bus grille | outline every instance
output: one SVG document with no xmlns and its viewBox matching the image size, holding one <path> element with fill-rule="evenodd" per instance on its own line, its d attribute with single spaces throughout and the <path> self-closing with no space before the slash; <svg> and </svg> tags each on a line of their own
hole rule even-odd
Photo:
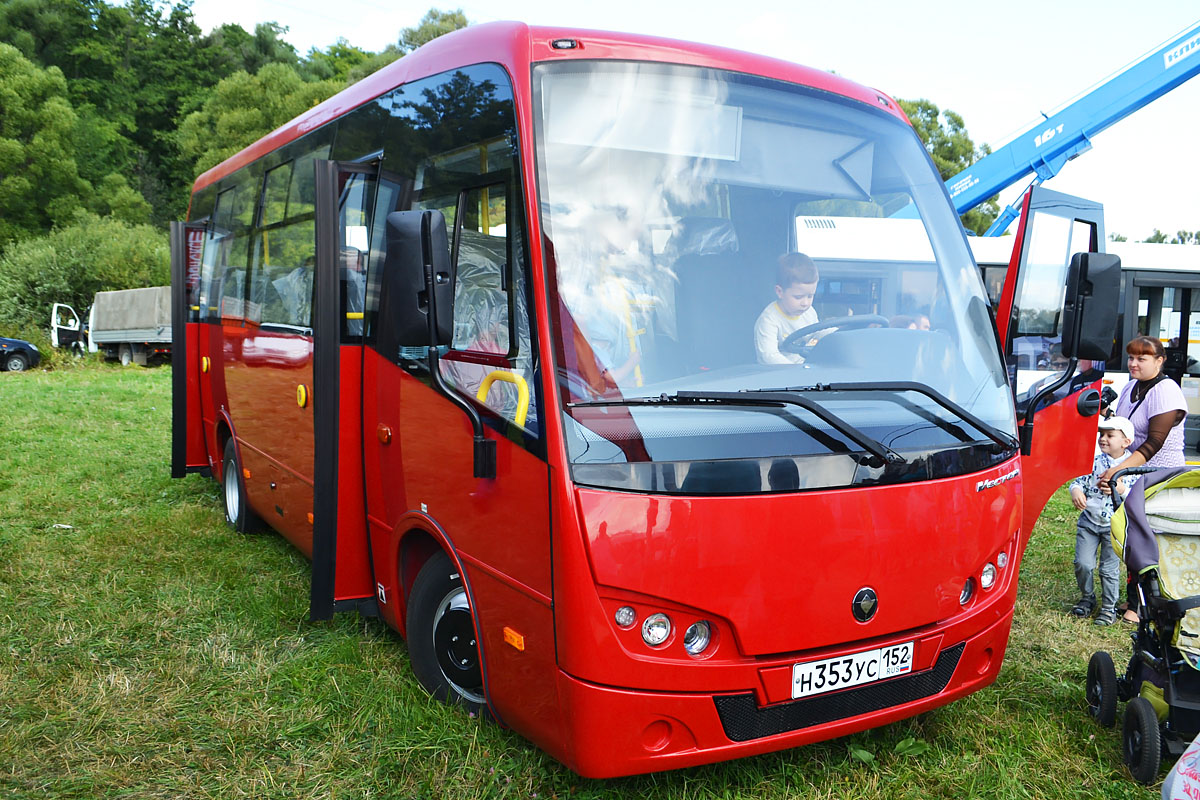
<svg viewBox="0 0 1200 800">
<path fill-rule="evenodd" d="M 965 647 L 964 642 L 941 652 L 934 666 L 923 672 L 855 689 L 759 708 L 752 693 L 715 697 L 714 701 L 727 737 L 733 741 L 748 741 L 856 716 L 932 696 L 943 691 L 952 676 Z"/>
</svg>

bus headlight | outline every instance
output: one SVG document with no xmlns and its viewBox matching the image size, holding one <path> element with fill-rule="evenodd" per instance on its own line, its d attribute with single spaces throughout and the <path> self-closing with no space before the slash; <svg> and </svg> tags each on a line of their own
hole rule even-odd
<svg viewBox="0 0 1200 800">
<path fill-rule="evenodd" d="M 664 613 L 656 613 L 649 616 L 642 625 L 642 636 L 645 643 L 652 647 L 656 647 L 664 643 L 670 635 L 671 629 L 671 621 Z"/>
<path fill-rule="evenodd" d="M 971 600 L 974 592 L 974 581 L 972 578 L 968 578 L 964 584 L 963 588 L 960 594 L 960 604 L 964 606 Z"/>
<path fill-rule="evenodd" d="M 636 612 L 631 606 L 622 606 L 614 613 L 614 621 L 621 629 L 627 629 L 633 626 L 636 621 Z"/>
<path fill-rule="evenodd" d="M 997 555 L 996 562 L 998 567 L 1002 569 L 1006 567 L 1008 562 L 1008 557 L 1007 553 L 1002 551 Z"/>
<path fill-rule="evenodd" d="M 989 562 L 982 569 L 980 577 L 980 584 L 982 589 L 987 590 L 991 588 L 994 584 L 996 579 L 997 571 L 995 566 Z"/>
<path fill-rule="evenodd" d="M 684 646 L 689 655 L 696 656 L 702 653 L 708 646 L 711 640 L 711 625 L 706 621 L 698 621 L 687 628 L 684 637 Z"/>
</svg>

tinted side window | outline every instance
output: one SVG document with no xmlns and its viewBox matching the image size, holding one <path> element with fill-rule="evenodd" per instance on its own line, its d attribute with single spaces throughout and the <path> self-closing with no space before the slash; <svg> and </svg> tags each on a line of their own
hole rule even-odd
<svg viewBox="0 0 1200 800">
<path fill-rule="evenodd" d="M 260 223 L 254 237 L 254 258 L 250 286 L 250 309 L 258 323 L 265 328 L 283 332 L 306 334 L 311 333 L 310 326 L 314 265 L 314 246 L 315 227 L 312 213 L 303 202 L 291 203 L 291 185 L 301 183 L 294 161 L 288 161 L 266 172 L 259 217 Z M 301 160 L 300 164 L 312 164 L 306 160 Z"/>
<path fill-rule="evenodd" d="M 214 268 L 214 280 L 219 273 L 219 280 L 214 283 L 214 294 L 217 299 L 216 318 L 225 323 L 241 324 L 245 317 L 245 306 L 248 253 L 258 182 L 245 176 L 242 181 L 231 189 L 222 193 L 218 202 L 216 229 L 222 233 L 221 245 L 218 249 L 218 262 Z"/>
</svg>

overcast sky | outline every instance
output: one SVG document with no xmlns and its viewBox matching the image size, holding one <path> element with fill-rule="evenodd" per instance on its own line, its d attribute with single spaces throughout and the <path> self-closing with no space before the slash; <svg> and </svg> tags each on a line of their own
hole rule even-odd
<svg viewBox="0 0 1200 800">
<path fill-rule="evenodd" d="M 1198 0 L 1057 0 L 1013 0 L 991 3 L 877 0 L 758 0 L 754 2 L 607 0 L 587 4 L 544 0 L 507 0 L 501 2 L 465 2 L 460 5 L 471 23 L 510 19 L 526 22 L 641 33 L 715 44 L 782 58 L 840 74 L 907 100 L 924 97 L 963 116 L 974 142 L 1000 146 L 1058 108 L 1200 21 Z M 1095 137 L 1093 150 L 1068 164 L 1046 187 L 1104 203 L 1107 230 L 1142 240 L 1155 229 L 1200 231 L 1200 90 L 1200 75 Z M 274 21 L 290 29 L 285 38 L 303 54 L 313 47 L 324 48 L 340 37 L 374 52 L 397 40 L 400 29 L 416 24 L 430 6 L 429 1 L 339 0 L 194 0 L 194 18 L 205 32 L 227 21 L 251 30 L 257 22 Z M 1024 190 L 1024 182 L 1001 196 L 1007 202 Z"/>
</svg>

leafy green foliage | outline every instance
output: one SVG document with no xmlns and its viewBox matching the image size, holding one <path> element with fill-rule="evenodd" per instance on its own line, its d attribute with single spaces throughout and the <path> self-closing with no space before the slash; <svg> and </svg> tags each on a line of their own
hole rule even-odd
<svg viewBox="0 0 1200 800">
<path fill-rule="evenodd" d="M 469 22 L 460 8 L 453 11 L 442 11 L 431 8 L 425 15 L 417 26 L 405 28 L 401 31 L 398 44 L 400 49 L 403 53 L 410 52 L 440 36 L 468 26 Z"/>
<path fill-rule="evenodd" d="M 0 259 L 0 324 L 17 326 L 29 324 L 46 325 L 54 302 L 66 302 L 84 314 L 97 291 L 169 284 L 169 256 L 166 232 L 147 225 L 132 225 L 110 216 L 102 218 L 89 213 L 81 213 L 73 224 L 58 229 L 46 237 L 20 242 L 8 248 Z"/>
<path fill-rule="evenodd" d="M 246 32 L 241 26 L 228 23 L 215 28 L 205 40 L 215 73 L 227 76 L 239 71 L 244 71 L 253 74 L 268 64 L 279 63 L 297 66 L 300 60 L 294 47 L 280 38 L 288 30 L 273 21 L 256 24 L 254 34 Z"/>
<path fill-rule="evenodd" d="M 183 155 L 194 162 L 196 173 L 206 171 L 286 122 L 311 108 L 343 88 L 340 82 L 333 80 L 309 83 L 292 66 L 277 63 L 267 65 L 255 75 L 239 72 L 221 81 L 212 95 L 201 109 L 187 116 L 178 131 L 178 142 Z"/>
<path fill-rule="evenodd" d="M 1200 244 L 1200 231 L 1193 232 L 1184 230 L 1178 231 L 1174 236 L 1169 238 L 1167 234 L 1155 228 L 1152 234 L 1143 241 L 1147 243 L 1195 244 Z"/>
<path fill-rule="evenodd" d="M 66 96 L 66 81 L 58 68 L 41 69 L 27 59 L 13 46 L 0 43 L 0 247 L 48 228 L 54 223 L 67 220 L 84 204 L 92 188 L 79 176 L 74 157 L 74 138 L 76 117 Z"/>
<path fill-rule="evenodd" d="M 965 123 L 961 116 L 950 110 L 941 111 L 938 106 L 926 99 L 912 100 L 897 99 L 930 155 L 943 180 L 949 179 L 992 151 L 986 143 L 976 147 L 966 129 Z M 983 233 L 999 213 L 998 199 L 994 196 L 962 216 L 964 227 L 978 234 Z"/>
<path fill-rule="evenodd" d="M 323 51 L 315 48 L 310 51 L 306 59 L 300 66 L 301 73 L 306 79 L 316 81 L 337 80 L 347 85 L 356 81 L 349 79 L 352 73 L 373 58 L 374 54 L 351 45 L 345 38 L 339 38 L 336 42 Z"/>
</svg>

